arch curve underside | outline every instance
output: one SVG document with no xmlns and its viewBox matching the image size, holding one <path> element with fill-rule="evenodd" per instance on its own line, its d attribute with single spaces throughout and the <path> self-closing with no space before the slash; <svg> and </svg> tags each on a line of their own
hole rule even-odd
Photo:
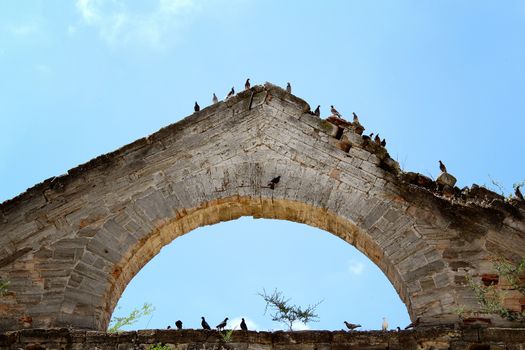
<svg viewBox="0 0 525 350">
<path fill-rule="evenodd" d="M 309 107 L 305 102 L 267 83 L 209 107 L 152 135 L 69 171 L 67 175 L 47 180 L 0 206 L 0 276 L 11 281 L 10 292 L 0 303 L 0 327 L 5 330 L 32 327 L 70 326 L 88 329 L 105 330 L 117 301 L 133 276 L 169 242 L 196 228 L 246 216 L 294 221 L 326 230 L 353 245 L 367 256 L 385 273 L 405 304 L 413 321 L 419 317 L 423 325 L 458 323 L 456 310 L 460 305 L 470 311 L 479 310 L 474 294 L 463 282 L 466 272 L 478 276 L 493 271 L 488 259 L 496 254 L 512 259 L 525 255 L 523 207 L 501 208 L 482 206 L 474 201 L 451 200 L 425 188 L 409 183 L 385 150 L 367 147 L 353 129 L 322 120 L 308 113 Z M 267 185 L 274 176 L 282 177 L 273 190 Z M 487 315 L 494 324 L 504 324 L 503 320 Z"/>
</svg>

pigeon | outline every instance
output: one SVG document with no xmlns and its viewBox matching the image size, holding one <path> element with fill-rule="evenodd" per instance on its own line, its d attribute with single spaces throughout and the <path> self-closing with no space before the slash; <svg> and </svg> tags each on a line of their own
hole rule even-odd
<svg viewBox="0 0 525 350">
<path fill-rule="evenodd" d="M 248 78 L 245 83 L 245 90 L 249 90 L 251 86 L 250 81 L 250 79 Z"/>
<path fill-rule="evenodd" d="M 248 330 L 247 326 L 245 322 L 244 318 L 242 318 L 240 325 L 241 330 L 246 331 Z"/>
<path fill-rule="evenodd" d="M 386 145 L 386 139 L 383 139 L 380 144 L 381 144 L 382 147 L 385 147 Z"/>
<path fill-rule="evenodd" d="M 194 109 L 195 113 L 196 112 L 200 111 L 200 107 L 197 102 L 195 102 Z"/>
<path fill-rule="evenodd" d="M 287 82 L 286 90 L 289 94 L 290 92 L 291 94 L 292 90 L 290 82 Z"/>
<path fill-rule="evenodd" d="M 214 104 L 218 103 L 218 99 L 215 93 L 213 93 L 212 103 Z"/>
<path fill-rule="evenodd" d="M 377 135 L 376 133 L 375 139 L 374 137 L 374 142 L 379 145 L 381 144 L 381 140 L 378 133 Z"/>
<path fill-rule="evenodd" d="M 280 179 L 280 176 L 278 176 L 274 178 L 268 183 L 268 187 L 272 189 L 272 190 L 274 189 L 276 184 L 279 183 Z"/>
<path fill-rule="evenodd" d="M 446 167 L 442 162 L 440 159 L 439 162 L 440 170 L 445 173 L 447 172 L 447 168 Z"/>
<path fill-rule="evenodd" d="M 401 329 L 398 325 L 396 328 L 397 333 L 398 332 L 402 330 Z"/>
<path fill-rule="evenodd" d="M 175 322 L 175 324 L 178 330 L 182 329 L 182 325 L 183 325 L 182 321 L 178 320 Z"/>
<path fill-rule="evenodd" d="M 387 331 L 389 326 L 386 317 L 383 317 L 382 328 L 383 331 Z"/>
<path fill-rule="evenodd" d="M 234 88 L 233 86 L 232 88 L 226 97 L 226 99 L 228 99 L 233 96 L 234 96 L 235 93 Z"/>
<path fill-rule="evenodd" d="M 409 325 L 404 328 L 405 330 L 419 326 L 420 322 L 420 318 L 419 317 L 414 321 L 409 324 Z"/>
<path fill-rule="evenodd" d="M 362 326 L 358 324 L 353 324 L 346 321 L 344 321 L 344 323 L 349 330 L 353 330 L 360 327 Z"/>
<path fill-rule="evenodd" d="M 353 122 L 357 124 L 360 124 L 359 119 L 356 113 L 354 112 L 352 112 L 353 116 Z"/>
<path fill-rule="evenodd" d="M 374 133 L 369 134 L 371 135 L 362 135 L 363 140 L 367 141 L 367 142 L 371 140 L 374 134 Z"/>
<path fill-rule="evenodd" d="M 228 319 L 228 317 L 226 317 L 221 323 L 216 326 L 217 330 L 223 330 L 226 326 Z"/>
<path fill-rule="evenodd" d="M 515 189 L 515 194 L 518 199 L 522 201 L 524 201 L 524 198 L 520 190 L 520 186 L 522 185 L 517 185 Z"/>
<path fill-rule="evenodd" d="M 318 116 L 319 118 L 320 116 L 320 105 L 318 105 L 316 109 L 314 111 L 314 115 Z"/>
<path fill-rule="evenodd" d="M 331 105 L 331 113 L 336 116 L 339 117 L 341 117 L 341 114 L 335 109 L 333 105 Z"/>
<path fill-rule="evenodd" d="M 201 325 L 203 329 L 210 330 L 211 328 L 207 322 L 206 321 L 204 317 L 201 317 L 202 321 L 201 320 Z"/>
<path fill-rule="evenodd" d="M 171 327 L 169 324 L 167 327 L 168 330 L 172 328 Z"/>
</svg>

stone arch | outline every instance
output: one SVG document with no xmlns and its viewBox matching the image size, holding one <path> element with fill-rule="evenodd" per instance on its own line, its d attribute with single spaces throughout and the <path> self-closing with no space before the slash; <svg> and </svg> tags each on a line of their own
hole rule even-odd
<svg viewBox="0 0 525 350">
<path fill-rule="evenodd" d="M 419 318 L 424 325 L 458 323 L 455 307 L 465 304 L 470 311 L 478 308 L 472 292 L 462 284 L 465 270 L 480 274 L 491 269 L 486 260 L 491 254 L 500 253 L 512 259 L 525 254 L 523 206 L 513 206 L 490 192 L 444 198 L 432 181 L 419 174 L 401 172 L 384 148 L 362 139 L 356 126 L 333 117 L 326 121 L 311 114 L 307 103 L 268 83 L 241 93 L 226 101 L 209 107 L 152 135 L 69 171 L 67 175 L 47 180 L 0 206 L 0 276 L 12 281 L 12 292 L 0 302 L 0 310 L 8 317 L 0 318 L 1 329 L 62 326 L 104 330 L 115 305 L 128 282 L 165 245 L 177 237 L 198 227 L 245 216 L 291 220 L 320 228 L 337 235 L 363 252 L 384 272 L 405 303 L 412 319 Z M 279 174 L 282 180 L 274 189 L 268 188 L 268 181 Z M 482 204 L 489 197 L 490 205 Z"/>
</svg>

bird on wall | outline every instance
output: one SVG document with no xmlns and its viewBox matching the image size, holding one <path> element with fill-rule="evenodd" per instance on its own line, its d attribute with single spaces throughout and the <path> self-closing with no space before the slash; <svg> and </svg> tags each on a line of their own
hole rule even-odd
<svg viewBox="0 0 525 350">
<path fill-rule="evenodd" d="M 314 111 L 314 115 L 320 117 L 320 105 L 318 105 L 316 109 Z"/>
<path fill-rule="evenodd" d="M 204 317 L 201 317 L 202 321 L 201 320 L 201 325 L 203 329 L 210 330 L 211 328 L 207 322 L 206 321 Z"/>
<path fill-rule="evenodd" d="M 382 327 L 382 331 L 387 331 L 389 326 L 388 322 L 386 318 L 387 317 L 383 317 Z"/>
<path fill-rule="evenodd" d="M 234 88 L 233 86 L 228 94 L 227 93 L 226 99 L 228 99 L 233 96 L 234 96 L 235 93 Z"/>
<path fill-rule="evenodd" d="M 520 190 L 521 185 L 517 185 L 515 189 L 515 194 L 518 199 L 522 201 L 524 201 L 524 198 Z"/>
<path fill-rule="evenodd" d="M 375 139 L 374 137 L 374 142 L 379 145 L 381 144 L 381 140 L 379 134 L 376 134 Z"/>
<path fill-rule="evenodd" d="M 447 172 L 447 168 L 446 167 L 442 162 L 443 161 L 439 160 L 439 166 L 441 171 L 445 173 Z"/>
<path fill-rule="evenodd" d="M 418 327 L 420 323 L 420 319 L 419 317 L 414 321 L 412 322 L 404 328 L 406 330 L 412 328 Z"/>
<path fill-rule="evenodd" d="M 183 324 L 181 320 L 177 320 L 175 323 L 176 326 L 178 330 L 182 329 Z"/>
<path fill-rule="evenodd" d="M 172 328 L 171 327 L 169 324 L 167 327 L 168 330 Z"/>
<path fill-rule="evenodd" d="M 226 317 L 221 323 L 216 326 L 217 330 L 222 330 L 226 327 L 228 319 L 228 317 Z"/>
<path fill-rule="evenodd" d="M 350 323 L 346 321 L 344 321 L 344 323 L 349 330 L 351 331 L 357 328 L 361 327 L 361 325 L 360 324 L 356 324 Z"/>
<path fill-rule="evenodd" d="M 200 111 L 200 107 L 197 102 L 195 102 L 194 109 L 195 113 L 196 112 Z"/>
<path fill-rule="evenodd" d="M 290 92 L 291 94 L 292 90 L 290 82 L 287 82 L 286 90 L 289 94 Z"/>
<path fill-rule="evenodd" d="M 248 330 L 247 326 L 243 317 L 241 320 L 240 326 L 241 330 L 246 331 Z"/>
<path fill-rule="evenodd" d="M 341 114 L 335 109 L 333 105 L 331 105 L 331 113 L 336 116 L 339 117 L 341 117 Z"/>
<path fill-rule="evenodd" d="M 353 118 L 353 123 L 360 124 L 359 119 L 356 113 L 354 112 L 352 112 Z"/>
<path fill-rule="evenodd" d="M 279 183 L 280 179 L 281 176 L 278 176 L 274 178 L 268 183 L 268 187 L 272 189 L 272 191 L 275 187 L 275 185 Z"/>
<path fill-rule="evenodd" d="M 382 147 L 385 147 L 386 145 L 386 139 L 383 139 L 380 144 L 381 144 Z"/>
<path fill-rule="evenodd" d="M 251 86 L 250 82 L 250 78 L 248 78 L 245 83 L 245 90 L 249 90 Z"/>
<path fill-rule="evenodd" d="M 362 138 L 363 140 L 368 142 L 369 140 L 370 142 L 374 134 L 373 132 L 371 133 L 369 134 L 371 135 L 362 135 Z"/>
<path fill-rule="evenodd" d="M 212 102 L 214 104 L 218 103 L 218 99 L 215 93 L 213 93 Z"/>
</svg>

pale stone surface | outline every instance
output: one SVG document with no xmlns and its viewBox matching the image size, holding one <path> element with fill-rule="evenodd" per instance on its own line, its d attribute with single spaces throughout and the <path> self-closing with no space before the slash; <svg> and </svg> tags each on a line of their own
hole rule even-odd
<svg viewBox="0 0 525 350">
<path fill-rule="evenodd" d="M 438 184 L 446 186 L 454 187 L 457 181 L 457 179 L 453 176 L 450 174 L 446 172 L 441 172 L 436 181 Z"/>
<path fill-rule="evenodd" d="M 515 260 L 525 254 L 525 209 L 507 203 L 490 193 L 475 189 L 473 196 L 465 195 L 444 198 L 433 181 L 413 173 L 402 173 L 383 147 L 363 142 L 361 137 L 310 114 L 308 104 L 271 84 L 253 87 L 254 95 L 250 110 L 250 91 L 243 92 L 227 101 L 213 105 L 155 133 L 71 170 L 67 174 L 47 180 L 13 199 L 0 204 L 0 277 L 11 281 L 10 293 L 0 300 L 0 330 L 24 328 L 21 318 L 31 317 L 30 327 L 68 326 L 105 331 L 114 307 L 130 280 L 165 245 L 195 228 L 248 216 L 288 220 L 314 226 L 335 234 L 364 253 L 384 272 L 406 305 L 412 320 L 419 316 L 424 325 L 459 323 L 455 309 L 466 304 L 471 312 L 478 310 L 473 292 L 464 286 L 465 271 L 476 276 L 492 272 L 489 257 L 499 255 Z M 269 180 L 279 174 L 282 180 L 273 190 L 267 187 Z M 500 319 L 491 316 L 493 324 L 507 324 Z"/>
</svg>

